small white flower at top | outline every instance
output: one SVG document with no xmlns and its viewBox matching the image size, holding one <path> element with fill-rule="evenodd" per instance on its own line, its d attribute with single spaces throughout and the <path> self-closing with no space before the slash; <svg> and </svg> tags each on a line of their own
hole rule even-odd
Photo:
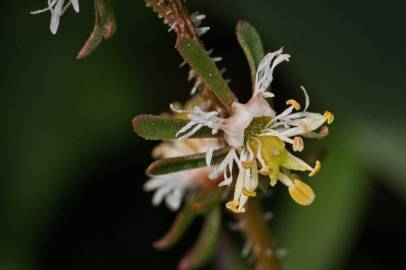
<svg viewBox="0 0 406 270">
<path fill-rule="evenodd" d="M 290 171 L 309 171 L 312 177 L 319 171 L 321 166 L 319 160 L 313 167 L 289 152 L 286 148 L 286 144 L 291 144 L 293 151 L 302 151 L 304 147 L 302 136 L 312 138 L 322 138 L 328 134 L 328 128 L 322 125 L 326 122 L 330 125 L 334 119 L 334 115 L 327 111 L 323 114 L 308 112 L 309 98 L 305 89 L 301 87 L 305 95 L 305 108 L 300 112 L 301 106 L 297 101 L 291 99 L 286 102 L 288 106 L 282 113 L 276 114 L 266 99 L 275 95 L 267 90 L 273 79 L 273 73 L 276 66 L 285 61 L 289 61 L 290 55 L 282 53 L 282 49 L 265 55 L 260 63 L 256 75 L 256 80 L 253 94 L 250 100 L 245 104 L 233 102 L 231 116 L 227 118 L 220 118 L 217 112 L 206 112 L 197 106 L 192 110 L 178 110 L 172 107 L 175 112 L 187 114 L 191 121 L 176 134 L 182 139 L 190 137 L 204 126 L 211 128 L 214 134 L 222 130 L 226 141 L 231 148 L 223 161 L 211 171 L 210 178 L 216 178 L 223 173 L 224 179 L 219 185 L 232 185 L 232 174 L 234 163 L 238 166 L 238 176 L 236 180 L 233 200 L 226 204 L 227 208 L 237 213 L 246 211 L 244 206 L 249 197 L 256 196 L 256 190 L 258 183 L 258 172 L 269 177 L 271 186 L 275 185 L 278 180 L 288 187 L 289 193 L 294 200 L 301 205 L 308 205 L 312 203 L 315 197 L 313 190 Z M 210 167 L 212 151 L 207 151 L 207 162 Z M 320 128 L 319 132 L 314 131 Z"/>
<path fill-rule="evenodd" d="M 56 34 L 59 27 L 60 17 L 65 13 L 68 8 L 72 5 L 74 10 L 78 13 L 79 11 L 79 0 L 67 0 L 67 2 L 65 5 L 65 0 L 48 0 L 48 6 L 45 8 L 40 10 L 29 12 L 34 15 L 48 11 L 52 12 L 51 13 L 51 16 L 50 29 L 53 34 Z"/>
<path fill-rule="evenodd" d="M 144 188 L 145 191 L 155 191 L 152 201 L 153 205 L 156 206 L 160 204 L 164 199 L 168 208 L 174 211 L 179 208 L 185 195 L 192 192 L 200 186 L 205 184 L 209 179 L 210 169 L 206 167 L 202 168 L 181 171 L 153 177 L 145 183 Z M 152 154 L 154 158 L 165 158 L 176 157 L 195 154 L 209 151 L 214 148 L 219 148 L 218 141 L 217 139 L 187 139 L 185 140 L 176 140 L 168 142 L 164 142 L 154 148 Z"/>
</svg>

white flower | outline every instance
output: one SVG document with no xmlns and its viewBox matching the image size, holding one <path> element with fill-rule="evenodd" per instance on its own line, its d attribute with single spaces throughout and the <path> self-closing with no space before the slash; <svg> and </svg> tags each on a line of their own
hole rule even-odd
<svg viewBox="0 0 406 270">
<path fill-rule="evenodd" d="M 152 201 L 153 205 L 156 206 L 160 204 L 164 199 L 168 207 L 169 208 L 174 211 L 179 208 L 185 195 L 196 189 L 206 181 L 209 179 L 208 176 L 211 169 L 207 168 L 201 168 L 188 170 L 162 175 L 154 176 L 144 184 L 144 191 L 155 191 Z M 165 158 L 189 155 L 204 152 L 212 152 L 212 149 L 219 148 L 218 141 L 217 139 L 188 139 L 186 140 L 177 140 L 169 142 L 165 142 L 155 147 L 152 153 L 154 158 Z"/>
<path fill-rule="evenodd" d="M 319 133 L 313 132 L 326 122 L 331 123 L 335 116 L 328 111 L 323 115 L 316 113 L 307 112 L 309 105 L 309 98 L 305 89 L 301 87 L 305 95 L 305 110 L 300 111 L 300 104 L 296 101 L 291 99 L 286 102 L 289 107 L 280 114 L 276 114 L 265 98 L 275 96 L 267 90 L 273 79 L 273 72 L 276 66 L 285 61 L 289 61 L 290 55 L 282 53 L 282 49 L 275 52 L 268 53 L 259 64 L 257 72 L 254 92 L 250 100 L 245 104 L 233 102 L 231 116 L 227 118 L 220 118 L 217 112 L 205 112 L 196 106 L 193 110 L 183 111 L 173 110 L 187 114 L 191 121 L 178 132 L 182 139 L 191 136 L 204 126 L 210 127 L 215 134 L 221 129 L 224 133 L 224 138 L 231 147 L 230 151 L 223 161 L 212 172 L 210 177 L 217 177 L 223 173 L 224 180 L 220 185 L 231 185 L 233 165 L 235 162 L 240 170 L 235 185 L 234 199 L 226 205 L 234 212 L 245 212 L 244 206 L 248 198 L 256 195 L 255 190 L 258 184 L 258 171 L 257 166 L 261 167 L 260 172 L 265 175 L 269 175 L 272 187 L 279 180 L 289 188 L 289 192 L 293 199 L 300 204 L 307 205 L 314 200 L 314 192 L 296 176 L 290 173 L 290 170 L 309 171 L 311 176 L 315 175 L 321 167 L 318 160 L 314 168 L 285 150 L 285 143 L 291 144 L 294 151 L 303 151 L 304 144 L 301 136 L 316 138 L 324 137 L 328 132 L 327 127 L 323 127 Z M 207 162 L 210 166 L 210 156 Z"/>
<path fill-rule="evenodd" d="M 45 12 L 49 10 L 51 12 L 51 16 L 50 29 L 53 34 L 56 34 L 57 31 L 59 26 L 60 17 L 63 15 L 70 5 L 72 5 L 74 9 L 78 14 L 79 10 L 79 0 L 66 0 L 68 1 L 64 6 L 65 0 L 48 0 L 48 7 L 45 8 L 40 10 L 30 12 L 32 15 L 37 14 Z"/>
</svg>

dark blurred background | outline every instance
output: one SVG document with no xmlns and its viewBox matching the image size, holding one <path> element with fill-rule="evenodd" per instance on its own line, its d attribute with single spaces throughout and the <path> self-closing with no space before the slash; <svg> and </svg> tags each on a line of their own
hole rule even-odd
<svg viewBox="0 0 406 270">
<path fill-rule="evenodd" d="M 151 195 L 141 191 L 145 180 L 144 169 L 151 160 L 150 151 L 155 143 L 143 141 L 132 133 L 131 119 L 140 112 L 157 113 L 167 110 L 171 101 L 186 101 L 191 85 L 186 81 L 187 69 L 178 69 L 181 59 L 174 48 L 174 36 L 142 1 L 113 1 L 119 28 L 113 40 L 103 43 L 92 56 L 82 61 L 75 60 L 76 54 L 92 29 L 94 20 L 92 1 L 80 1 L 81 11 L 77 15 L 71 9 L 63 16 L 58 34 L 54 37 L 49 30 L 49 13 L 33 16 L 28 12 L 44 7 L 47 1 L 2 1 L 1 66 L 1 138 L 0 225 L 0 269 L 9 270 L 54 269 L 174 269 L 184 250 L 193 242 L 193 231 L 180 246 L 169 252 L 156 252 L 150 244 L 162 235 L 175 217 L 164 205 L 154 209 L 150 203 Z M 207 1 L 189 0 L 189 10 L 208 14 L 204 23 L 212 28 L 203 38 L 206 45 L 225 59 L 220 65 L 228 68 L 226 76 L 232 79 L 231 86 L 243 101 L 248 97 L 250 86 L 248 66 L 235 38 L 234 27 L 239 18 L 246 19 L 256 26 L 262 37 L 266 48 L 272 50 L 282 47 L 292 56 L 291 62 L 278 67 L 275 84 L 278 98 L 291 97 L 301 99 L 300 84 L 305 85 L 311 97 L 313 111 L 332 110 L 337 117 L 330 136 L 322 142 L 309 143 L 310 148 L 322 144 L 327 150 L 321 173 L 310 182 L 317 194 L 316 202 L 310 208 L 301 208 L 292 202 L 283 187 L 278 187 L 265 206 L 275 214 L 270 222 L 277 247 L 287 254 L 282 259 L 286 269 L 318 270 L 341 269 L 392 269 L 402 262 L 406 225 L 406 196 L 405 89 L 406 48 L 404 1 L 305 1 L 297 0 Z M 231 238 L 239 239 L 239 233 L 230 233 Z"/>
</svg>

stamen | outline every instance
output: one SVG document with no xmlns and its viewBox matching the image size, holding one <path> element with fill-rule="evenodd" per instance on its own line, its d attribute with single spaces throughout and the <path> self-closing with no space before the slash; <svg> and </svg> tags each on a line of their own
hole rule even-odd
<svg viewBox="0 0 406 270">
<path fill-rule="evenodd" d="M 231 201 L 226 203 L 226 208 L 230 210 L 235 213 L 238 213 L 238 208 L 237 210 L 238 202 L 236 201 Z"/>
<path fill-rule="evenodd" d="M 247 196 L 250 197 L 255 197 L 257 195 L 255 191 L 251 191 L 244 187 L 242 193 Z"/>
<path fill-rule="evenodd" d="M 267 166 L 263 166 L 260 171 L 261 174 L 263 175 L 267 175 L 271 174 L 272 170 L 271 167 Z"/>
<path fill-rule="evenodd" d="M 244 169 L 248 169 L 252 167 L 254 162 L 251 160 L 249 161 L 242 161 L 241 164 Z"/>
<path fill-rule="evenodd" d="M 301 106 L 300 105 L 297 101 L 293 99 L 290 99 L 286 101 L 286 105 L 288 105 L 293 106 L 296 110 L 300 110 Z"/>
<path fill-rule="evenodd" d="M 289 186 L 289 193 L 294 201 L 299 204 L 303 206 L 305 206 L 309 205 L 314 201 L 315 195 L 313 191 L 310 186 L 309 186 L 303 182 L 297 179 L 293 180 L 294 184 L 295 185 Z"/>
<path fill-rule="evenodd" d="M 316 164 L 314 168 L 309 175 L 309 176 L 313 176 L 317 174 L 320 170 L 321 168 L 321 164 L 319 160 L 318 161 L 317 159 Z"/>
<path fill-rule="evenodd" d="M 325 111 L 324 116 L 324 117 L 327 121 L 328 124 L 331 124 L 334 120 L 334 114 L 328 111 Z"/>
<path fill-rule="evenodd" d="M 293 151 L 298 152 L 299 152 L 303 151 L 304 147 L 304 143 L 302 137 L 298 136 L 297 136 L 295 138 L 294 136 L 293 143 Z"/>
</svg>

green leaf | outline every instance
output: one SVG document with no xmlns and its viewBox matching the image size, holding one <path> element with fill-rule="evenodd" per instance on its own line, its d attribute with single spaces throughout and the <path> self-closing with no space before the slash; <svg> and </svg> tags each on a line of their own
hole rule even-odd
<svg viewBox="0 0 406 270">
<path fill-rule="evenodd" d="M 177 41 L 177 48 L 183 58 L 200 77 L 216 96 L 223 105 L 230 111 L 232 105 L 236 98 L 223 78 L 220 72 L 202 45 L 197 41 L 184 37 L 180 37 Z"/>
<path fill-rule="evenodd" d="M 109 0 L 94 0 L 95 12 L 95 24 L 92 32 L 77 56 L 77 59 L 81 59 L 85 58 L 91 54 L 100 44 L 103 39 L 109 39 L 113 36 L 115 32 L 117 27 L 114 14 Z"/>
<path fill-rule="evenodd" d="M 169 249 L 179 241 L 185 233 L 190 226 L 193 221 L 196 217 L 196 215 L 188 203 L 177 216 L 175 221 L 168 232 L 167 232 L 163 238 L 153 243 L 154 248 L 161 250 Z"/>
<path fill-rule="evenodd" d="M 165 116 L 160 116 L 140 114 L 132 120 L 133 127 L 135 132 L 140 136 L 148 140 L 163 140 L 176 139 L 176 133 L 184 126 L 189 122 L 189 120 Z M 213 135 L 210 129 L 206 127 L 203 127 L 190 138 L 211 138 L 219 136 L 219 134 Z"/>
<path fill-rule="evenodd" d="M 243 50 L 247 59 L 251 72 L 252 85 L 255 86 L 256 70 L 260 62 L 264 56 L 264 50 L 261 39 L 258 33 L 254 27 L 249 23 L 243 20 L 239 20 L 237 24 L 236 31 L 237 38 L 239 43 Z"/>
<path fill-rule="evenodd" d="M 217 247 L 217 243 L 220 230 L 221 226 L 221 219 L 220 208 L 221 207 L 217 206 L 208 214 L 203 225 L 203 228 L 200 234 L 198 239 L 195 244 L 192 248 L 182 259 L 179 265 L 179 269 L 199 269 L 211 260 L 215 253 Z"/>
<path fill-rule="evenodd" d="M 148 167 L 147 172 L 150 175 L 159 175 L 166 174 L 179 171 L 203 167 L 207 166 L 205 158 L 207 153 L 201 153 L 185 156 L 179 157 L 169 158 L 158 160 L 154 162 Z M 222 161 L 226 155 L 229 149 L 227 148 L 223 148 L 213 152 L 212 163 L 213 165 Z"/>
</svg>

